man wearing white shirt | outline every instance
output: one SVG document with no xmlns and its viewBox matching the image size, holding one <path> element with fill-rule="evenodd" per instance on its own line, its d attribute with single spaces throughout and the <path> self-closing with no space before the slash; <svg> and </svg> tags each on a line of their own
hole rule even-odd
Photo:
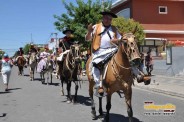
<svg viewBox="0 0 184 122">
<path fill-rule="evenodd" d="M 118 49 L 117 46 L 118 42 L 121 38 L 122 37 L 116 28 L 117 27 L 112 26 L 111 23 L 113 18 L 117 18 L 117 15 L 113 14 L 115 13 L 107 12 L 100 12 L 102 13 L 99 13 L 103 15 L 102 22 L 98 24 L 92 25 L 91 23 L 88 27 L 88 31 L 85 37 L 86 40 L 88 41 L 92 41 L 92 62 L 93 66 L 92 69 L 92 73 L 95 83 L 95 88 L 99 89 L 98 90 L 99 95 L 100 94 L 104 92 L 102 85 L 102 81 L 100 81 L 100 71 L 97 65 L 95 64 L 98 64 L 108 57 L 115 53 Z M 138 82 L 143 81 L 141 82 L 150 80 L 150 78 L 149 77 L 145 77 L 144 74 L 139 71 L 137 67 L 133 66 L 132 67 L 132 71 L 133 73 L 136 77 L 138 81 Z"/>
</svg>

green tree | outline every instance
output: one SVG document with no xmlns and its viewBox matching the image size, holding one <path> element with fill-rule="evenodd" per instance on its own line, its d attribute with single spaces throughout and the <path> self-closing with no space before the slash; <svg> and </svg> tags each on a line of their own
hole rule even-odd
<svg viewBox="0 0 184 122">
<path fill-rule="evenodd" d="M 132 19 L 126 19 L 122 17 L 120 17 L 113 19 L 112 24 L 112 25 L 116 26 L 121 34 L 123 35 L 123 33 L 126 33 L 134 31 L 135 27 L 136 29 L 136 30 L 134 34 L 136 38 L 137 39 L 139 44 L 141 44 L 143 41 L 145 37 L 145 33 L 143 31 L 143 27 L 137 22 Z"/>
<path fill-rule="evenodd" d="M 54 17 L 57 21 L 53 24 L 55 25 L 57 30 L 62 31 L 66 29 L 64 28 L 69 28 L 76 31 L 74 33 L 75 37 L 75 41 L 76 40 L 83 44 L 83 49 L 85 50 L 90 44 L 87 42 L 86 42 L 84 38 L 86 33 L 87 33 L 87 26 L 91 23 L 95 24 L 96 23 L 100 22 L 102 17 L 99 13 L 105 10 L 106 11 L 110 11 L 111 6 L 112 2 L 111 0 L 109 1 L 104 2 L 104 7 L 102 7 L 100 0 L 96 0 L 96 2 L 92 2 L 92 0 L 88 0 L 86 3 L 82 0 L 76 0 L 77 4 L 75 7 L 73 3 L 68 3 L 63 0 L 62 2 L 64 5 L 67 11 L 67 14 L 65 13 L 60 16 L 54 15 Z M 129 32 L 132 30 L 137 26 L 137 30 L 135 34 L 135 35 L 138 40 L 140 44 L 145 37 L 145 35 L 143 31 L 143 27 L 137 22 L 131 19 L 126 19 L 122 17 L 117 17 L 119 18 L 113 19 L 113 25 L 114 25 L 122 32 L 127 33 L 125 32 Z"/>
<path fill-rule="evenodd" d="M 0 60 L 1 60 L 5 52 L 0 49 Z"/>
<path fill-rule="evenodd" d="M 31 46 L 30 44 L 26 44 L 23 48 L 24 54 L 28 54 L 29 52 L 29 50 Z"/>
<path fill-rule="evenodd" d="M 63 0 L 62 2 L 64 5 L 67 11 L 67 14 L 65 13 L 60 16 L 54 15 L 54 19 L 55 18 L 58 20 L 53 24 L 55 25 L 57 30 L 62 31 L 67 28 L 69 28 L 75 31 L 74 33 L 75 37 L 75 41 L 76 40 L 83 44 L 84 46 L 89 45 L 85 40 L 84 38 L 87 31 L 87 28 L 88 24 L 92 23 L 94 24 L 100 21 L 101 17 L 102 17 L 99 13 L 103 11 L 102 8 L 100 0 L 96 0 L 96 2 L 92 2 L 92 0 L 88 0 L 86 3 L 82 0 L 76 0 L 77 6 L 73 6 L 75 5 L 72 3 L 68 3 Z M 109 1 L 105 1 L 107 2 L 104 2 L 104 9 L 106 10 L 110 10 L 111 4 L 113 2 Z"/>
</svg>

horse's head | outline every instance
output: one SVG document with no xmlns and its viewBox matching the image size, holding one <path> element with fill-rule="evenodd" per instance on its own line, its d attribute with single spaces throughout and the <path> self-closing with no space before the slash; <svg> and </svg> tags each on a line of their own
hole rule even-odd
<svg viewBox="0 0 184 122">
<path fill-rule="evenodd" d="M 35 62 L 36 62 L 36 53 L 31 53 L 30 60 L 29 59 L 29 64 L 31 64 Z"/>
<path fill-rule="evenodd" d="M 75 62 L 76 61 L 80 60 L 80 53 L 81 55 L 80 49 L 81 45 L 77 44 L 75 44 L 70 47 L 71 49 L 70 48 L 71 52 L 72 50 L 73 58 L 75 58 Z"/>
<path fill-rule="evenodd" d="M 129 60 L 130 64 L 135 65 L 137 65 L 140 61 L 140 55 L 137 45 L 137 41 L 135 39 L 135 35 L 134 37 L 133 33 L 126 33 L 126 35 L 125 33 L 120 41 L 121 42 L 121 46 L 123 50 L 127 56 L 128 60 Z"/>
</svg>

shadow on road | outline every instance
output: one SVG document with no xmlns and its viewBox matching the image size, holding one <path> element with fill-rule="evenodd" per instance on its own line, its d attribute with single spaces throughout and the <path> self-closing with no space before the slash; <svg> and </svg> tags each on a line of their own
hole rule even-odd
<svg viewBox="0 0 184 122">
<path fill-rule="evenodd" d="M 8 114 L 6 113 L 2 113 L 2 115 L 0 115 L 0 117 L 4 117 Z"/>
<path fill-rule="evenodd" d="M 6 91 L 4 92 L 0 92 L 0 94 L 12 93 L 10 91 Z"/>
<path fill-rule="evenodd" d="M 31 75 L 27 74 L 24 74 L 24 76 L 29 77 Z"/>
<path fill-rule="evenodd" d="M 34 78 L 34 81 L 41 81 L 41 78 Z"/>
<path fill-rule="evenodd" d="M 59 86 L 60 83 L 49 83 L 49 85 Z"/>
<path fill-rule="evenodd" d="M 91 106 L 91 104 L 90 100 L 91 102 L 90 97 L 87 97 L 79 95 L 77 97 L 77 102 L 73 104 L 75 105 L 80 104 L 88 106 Z M 60 101 L 63 102 L 67 102 L 67 100 L 63 100 L 65 101 Z M 66 97 L 67 99 L 67 95 L 65 95 Z M 74 97 L 73 95 L 72 97 Z"/>
<path fill-rule="evenodd" d="M 112 122 L 128 122 L 129 121 L 129 117 L 127 115 L 126 117 L 122 115 L 118 114 L 110 113 L 110 117 L 109 121 Z M 133 117 L 133 122 L 143 122 L 141 121 L 137 118 Z M 105 122 L 105 120 L 102 121 Z M 104 116 L 105 116 L 105 115 L 104 114 Z"/>
<path fill-rule="evenodd" d="M 77 97 L 78 100 L 77 103 L 80 104 L 88 106 L 91 106 L 91 101 L 90 97 L 87 97 L 79 95 Z"/>
<path fill-rule="evenodd" d="M 22 89 L 23 88 L 11 88 L 7 90 L 9 90 L 9 91 Z"/>
</svg>

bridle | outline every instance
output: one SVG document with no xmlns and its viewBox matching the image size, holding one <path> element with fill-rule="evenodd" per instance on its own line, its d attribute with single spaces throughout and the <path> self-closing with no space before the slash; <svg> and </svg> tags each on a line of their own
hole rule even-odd
<svg viewBox="0 0 184 122">
<path fill-rule="evenodd" d="M 124 35 L 123 36 L 121 40 L 119 40 L 119 42 L 122 46 L 123 43 L 123 48 L 122 48 L 125 54 L 129 61 L 130 63 L 131 59 L 131 58 L 129 54 L 130 52 L 131 54 L 130 50 L 124 48 L 132 48 L 133 50 L 133 45 L 134 47 L 136 42 L 132 42 L 130 43 L 131 45 L 130 47 L 128 43 L 129 40 L 127 39 L 131 37 L 135 38 L 135 37 L 132 33 L 128 33 Z M 114 66 L 119 67 L 123 70 L 128 70 L 126 71 L 130 70 L 131 72 L 131 65 L 130 67 L 126 67 L 118 63 L 116 59 L 116 55 L 115 54 L 112 58 L 111 64 L 113 73 L 115 75 L 116 79 L 122 82 L 123 83 L 127 84 L 127 81 L 123 80 L 123 75 L 119 74 L 117 70 L 117 68 L 114 68 L 116 67 Z M 131 75 L 130 74 L 129 79 L 132 77 L 132 72 Z"/>
</svg>

